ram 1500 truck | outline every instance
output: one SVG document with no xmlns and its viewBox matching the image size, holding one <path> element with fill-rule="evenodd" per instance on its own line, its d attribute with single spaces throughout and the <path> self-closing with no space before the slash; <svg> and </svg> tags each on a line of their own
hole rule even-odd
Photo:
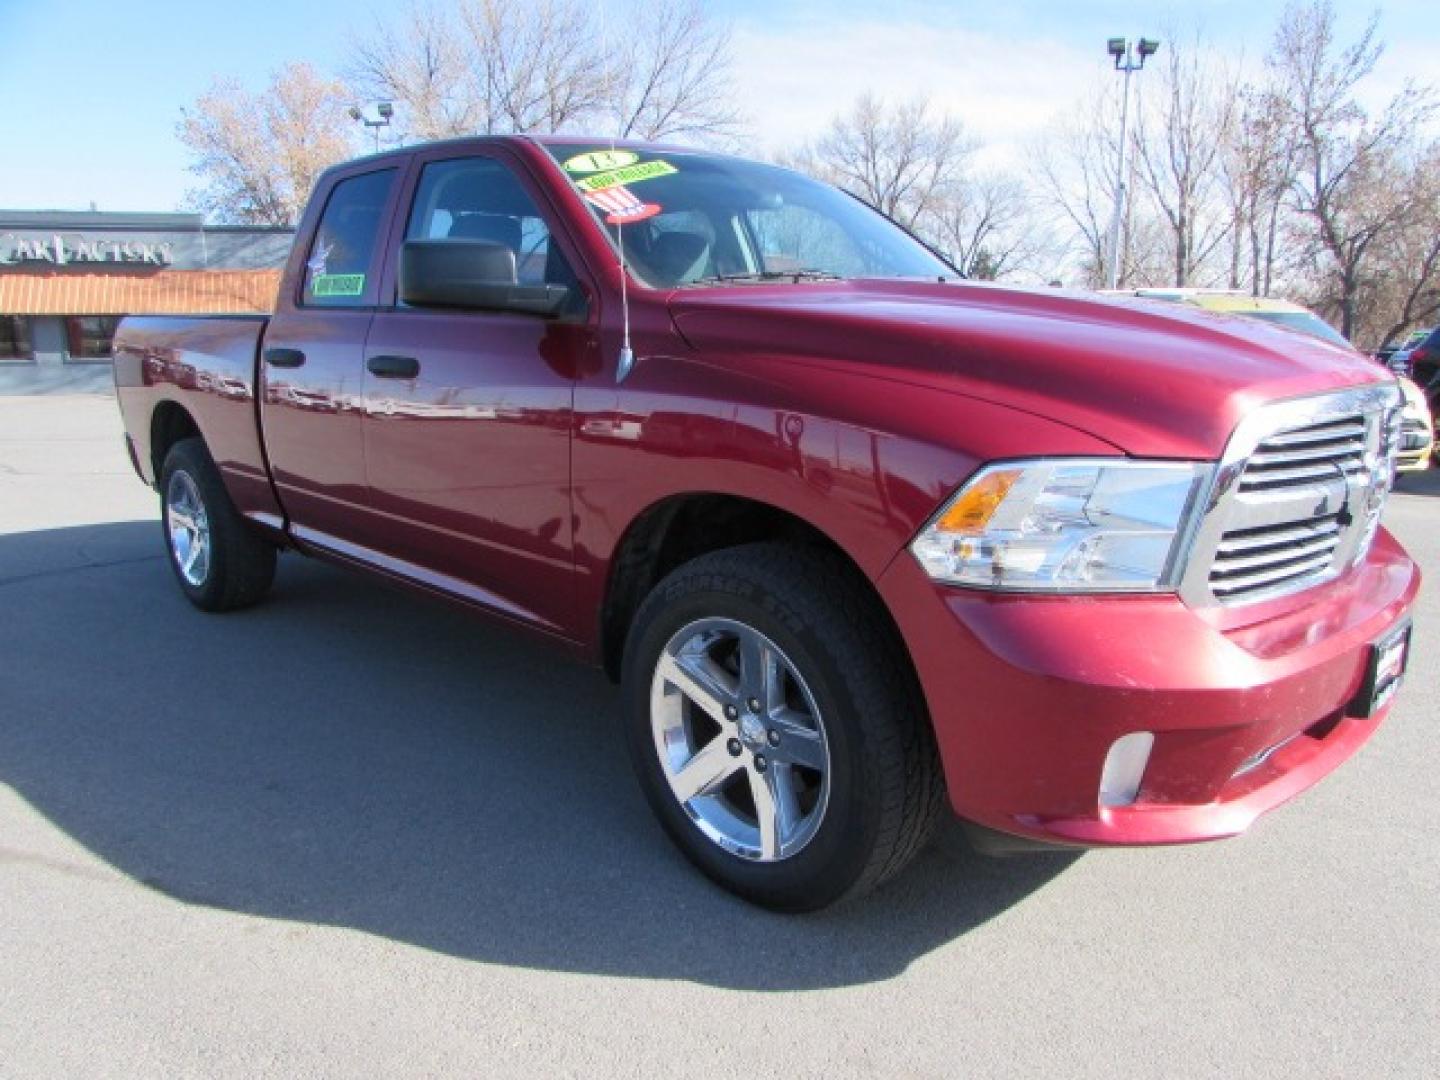
<svg viewBox="0 0 1440 1080">
<path fill-rule="evenodd" d="M 222 612 L 262 598 L 282 548 L 336 561 L 460 603 L 551 640 L 620 681 L 625 738 L 644 792 L 669 836 L 700 869 L 737 894 L 777 909 L 816 909 L 895 875 L 947 809 L 992 843 L 1092 846 L 1185 843 L 1234 835 L 1341 764 L 1382 722 L 1404 669 L 1418 570 L 1379 522 L 1394 470 L 1401 394 L 1386 373 L 1349 349 L 1246 319 L 1153 304 L 963 283 L 939 256 L 850 195 L 787 170 L 727 156 L 653 145 L 518 137 L 426 144 L 347 163 L 324 174 L 305 213 L 270 317 L 128 318 L 116 337 L 116 381 L 134 467 L 159 493 L 163 532 L 179 587 L 198 608 Z"/>
</svg>

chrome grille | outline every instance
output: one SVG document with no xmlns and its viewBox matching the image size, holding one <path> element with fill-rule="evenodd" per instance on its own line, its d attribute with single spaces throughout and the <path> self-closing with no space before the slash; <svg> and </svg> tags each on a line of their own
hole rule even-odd
<svg viewBox="0 0 1440 1080">
<path fill-rule="evenodd" d="M 1335 479 L 1363 467 L 1366 444 L 1367 426 L 1363 416 L 1352 416 L 1274 435 L 1262 441 L 1251 456 L 1240 480 L 1240 491 L 1263 490 Z"/>
<path fill-rule="evenodd" d="M 1237 430 L 1221 462 L 1196 538 L 1182 589 L 1192 603 L 1235 604 L 1295 592 L 1331 579 L 1364 557 L 1378 527 L 1380 511 L 1391 483 L 1400 434 L 1399 387 L 1380 385 L 1287 402 L 1257 410 Z"/>
<path fill-rule="evenodd" d="M 1224 599 L 1324 572 L 1329 569 L 1341 537 L 1341 528 L 1337 515 L 1327 515 L 1299 525 L 1282 525 L 1236 530 L 1223 534 L 1210 569 L 1210 586 L 1216 596 Z"/>
</svg>

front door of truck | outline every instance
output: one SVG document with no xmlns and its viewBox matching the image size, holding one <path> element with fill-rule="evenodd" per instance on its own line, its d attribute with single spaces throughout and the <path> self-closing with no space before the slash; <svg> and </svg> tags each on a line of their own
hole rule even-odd
<svg viewBox="0 0 1440 1080">
<path fill-rule="evenodd" d="M 575 635 L 569 449 L 575 375 L 590 336 L 572 254 L 551 231 L 543 194 L 501 157 L 436 149 L 420 156 L 390 245 L 388 291 L 404 239 L 489 241 L 513 252 L 517 284 L 569 284 L 579 302 L 568 314 L 549 318 L 512 312 L 407 307 L 397 299 L 377 311 L 365 349 L 363 428 L 370 506 L 390 523 L 385 554 L 399 563 L 395 569 L 506 614 L 566 636 Z"/>
<path fill-rule="evenodd" d="M 282 296 L 262 342 L 262 423 L 265 445 L 278 494 L 297 537 L 331 546 L 340 540 L 361 544 L 366 522 L 362 424 L 363 351 L 377 299 L 385 230 L 399 186 L 400 169 L 393 165 L 346 175 L 314 193 L 320 216 L 310 243 L 286 275 L 286 285 L 294 287 L 294 295 Z"/>
</svg>

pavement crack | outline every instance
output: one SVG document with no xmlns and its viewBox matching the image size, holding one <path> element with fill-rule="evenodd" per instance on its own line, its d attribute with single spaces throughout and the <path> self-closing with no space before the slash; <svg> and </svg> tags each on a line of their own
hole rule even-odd
<svg viewBox="0 0 1440 1080">
<path fill-rule="evenodd" d="M 87 570 L 98 569 L 163 560 L 167 557 L 161 553 L 150 555 L 96 562 L 89 562 L 74 566 L 42 570 L 10 577 L 0 578 L 0 588 L 7 586 L 50 577 L 62 576 Z"/>
</svg>

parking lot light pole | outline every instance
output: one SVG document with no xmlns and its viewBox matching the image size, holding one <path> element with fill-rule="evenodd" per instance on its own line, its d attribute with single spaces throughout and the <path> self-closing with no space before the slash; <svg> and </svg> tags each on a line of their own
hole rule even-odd
<svg viewBox="0 0 1440 1080">
<path fill-rule="evenodd" d="M 1143 69 L 1146 59 L 1158 50 L 1160 41 L 1141 37 L 1133 49 L 1127 38 L 1109 38 L 1106 49 L 1114 62 L 1115 69 L 1123 73 L 1121 126 L 1119 146 L 1119 157 L 1115 204 L 1110 230 L 1109 246 L 1108 286 L 1111 290 L 1118 288 L 1121 259 L 1121 236 L 1127 186 L 1128 128 L 1131 74 Z"/>
<path fill-rule="evenodd" d="M 374 152 L 378 153 L 380 148 L 380 128 L 391 125 L 391 120 L 394 112 L 392 102 L 380 102 L 375 105 L 376 118 L 372 120 L 362 109 L 356 106 L 351 106 L 348 111 L 352 120 L 363 123 L 366 128 L 372 130 L 374 139 Z"/>
</svg>

